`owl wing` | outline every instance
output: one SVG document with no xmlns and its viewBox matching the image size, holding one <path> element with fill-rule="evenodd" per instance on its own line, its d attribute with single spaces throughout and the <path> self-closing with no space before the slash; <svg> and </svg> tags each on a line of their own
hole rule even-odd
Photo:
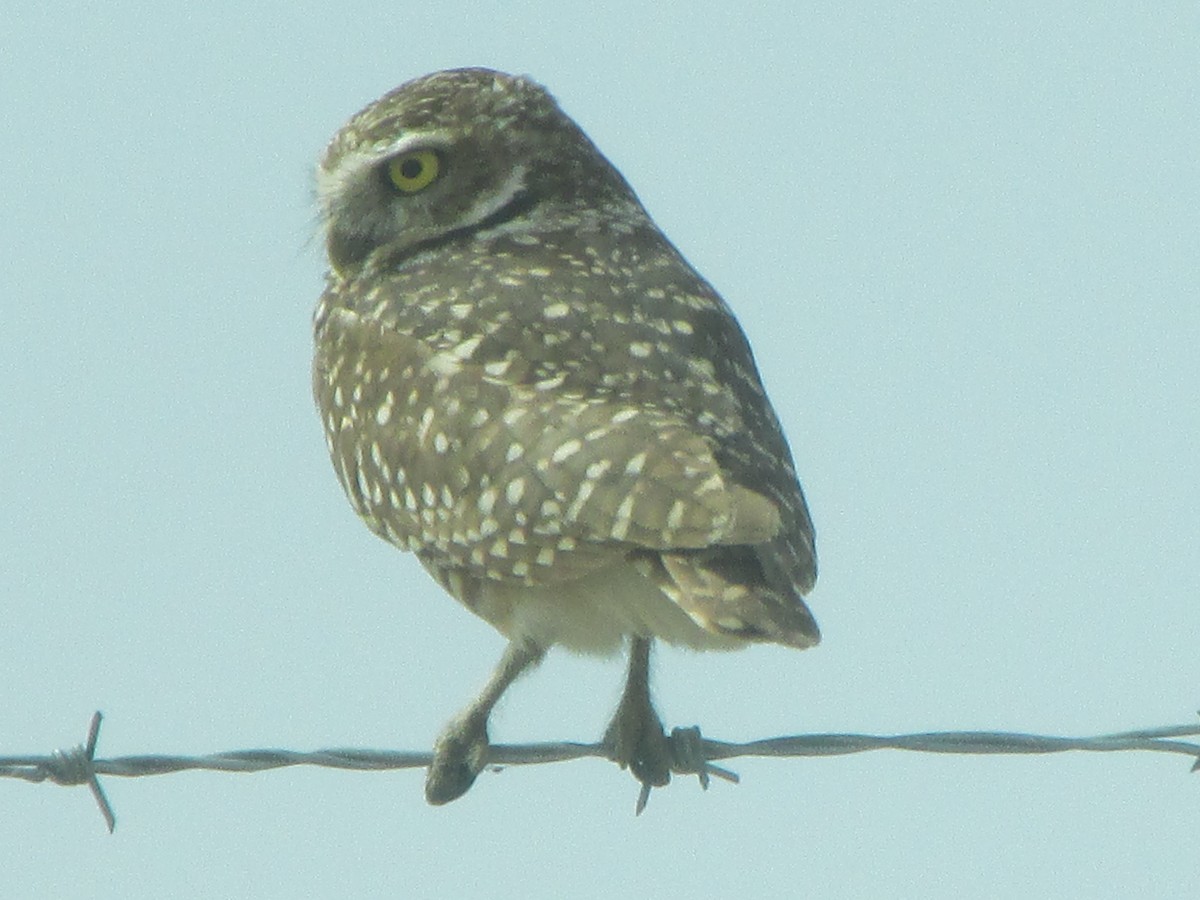
<svg viewBox="0 0 1200 900">
<path fill-rule="evenodd" d="M 782 528 L 769 540 L 735 552 L 732 557 L 752 552 L 754 559 L 749 565 L 781 596 L 785 606 L 811 591 L 817 577 L 817 564 L 814 528 L 783 431 L 763 388 L 749 343 L 739 325 L 716 294 L 708 289 L 713 305 L 697 318 L 697 338 L 706 344 L 701 353 L 714 361 L 715 381 L 727 390 L 740 427 L 708 432 L 715 445 L 715 458 L 728 479 L 768 498 L 779 511 Z M 815 623 L 811 624 L 814 641 L 817 635 Z"/>
<path fill-rule="evenodd" d="M 357 507 L 376 508 L 375 497 L 400 488 L 415 499 L 398 511 L 405 535 L 431 528 L 485 537 L 495 532 L 488 519 L 512 520 L 529 535 L 626 544 L 649 548 L 703 548 L 715 543 L 750 543 L 769 539 L 781 525 L 774 504 L 757 493 L 726 481 L 709 442 L 671 414 L 616 401 L 565 396 L 488 376 L 483 368 L 341 308 L 330 313 L 314 370 L 314 389 L 339 457 L 347 461 L 345 482 Z M 338 387 L 340 374 L 353 369 L 358 389 L 349 397 Z"/>
<path fill-rule="evenodd" d="M 698 372 L 705 385 L 702 398 L 688 405 L 692 433 L 704 436 L 725 483 L 767 500 L 778 515 L 780 527 L 764 539 L 715 543 L 702 548 L 673 548 L 659 554 L 647 568 L 659 587 L 695 620 L 714 632 L 736 634 L 749 640 L 767 640 L 801 648 L 815 645 L 821 639 L 818 627 L 803 599 L 815 582 L 817 572 L 814 529 L 783 432 L 763 388 L 748 341 L 721 298 L 679 258 L 680 268 L 693 280 L 685 287 L 668 283 L 665 294 L 678 297 L 690 294 L 691 327 L 685 339 L 677 337 L 678 353 L 687 360 L 703 360 L 712 370 Z M 661 390 L 651 383 L 649 391 Z"/>
<path fill-rule="evenodd" d="M 778 502 L 729 478 L 713 442 L 675 415 L 620 400 L 566 394 L 494 376 L 462 350 L 436 351 L 423 342 L 340 307 L 327 315 L 314 368 L 314 387 L 340 480 L 357 511 L 378 534 L 403 548 L 417 551 L 430 568 L 459 571 L 469 577 L 551 584 L 572 579 L 625 553 L 685 611 L 710 630 L 804 646 L 815 644 L 816 626 L 802 601 L 768 582 L 769 566 L 782 525 Z"/>
</svg>

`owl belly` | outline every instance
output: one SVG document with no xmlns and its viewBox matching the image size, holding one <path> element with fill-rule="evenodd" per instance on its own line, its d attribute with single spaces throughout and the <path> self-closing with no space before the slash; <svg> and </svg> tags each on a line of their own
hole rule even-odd
<svg viewBox="0 0 1200 900">
<path fill-rule="evenodd" d="M 544 647 L 558 645 L 579 653 L 609 655 L 619 651 L 628 636 L 658 638 L 672 644 L 699 650 L 730 650 L 745 646 L 747 642 L 734 636 L 715 634 L 702 628 L 629 562 L 625 558 L 571 581 L 547 585 L 530 585 L 493 581 L 484 584 L 473 610 L 511 640 L 527 640 Z"/>
</svg>

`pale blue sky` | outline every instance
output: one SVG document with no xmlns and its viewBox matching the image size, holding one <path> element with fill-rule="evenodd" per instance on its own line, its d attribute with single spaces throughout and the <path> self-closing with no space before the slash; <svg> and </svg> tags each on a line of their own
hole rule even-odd
<svg viewBox="0 0 1200 900">
<path fill-rule="evenodd" d="M 483 681 L 503 641 L 443 595 L 412 560 L 372 537 L 352 516 L 330 468 L 309 393 L 310 317 L 323 267 L 312 207 L 312 162 L 345 117 L 399 82 L 442 67 L 488 65 L 541 79 L 630 180 L 660 225 L 738 312 L 789 437 L 817 524 L 822 575 L 811 600 L 826 641 L 809 653 L 767 647 L 731 655 L 657 654 L 656 694 L 668 725 L 699 723 L 710 737 L 737 741 L 800 732 L 991 728 L 1085 734 L 1188 721 L 1200 703 L 1200 8 L 1194 3 L 661 4 L 525 3 L 29 4 L 0 0 L 0 195 L 4 260 L 0 276 L 0 754 L 43 752 L 79 741 L 94 708 L 107 713 L 100 755 L 342 745 L 422 749 Z M 485 775 L 464 800 L 437 810 L 423 804 L 420 773 L 358 774 L 312 769 L 254 775 L 190 774 L 106 782 L 120 822 L 108 837 L 86 791 L 0 780 L 0 895 L 17 897 L 572 896 L 1066 897 L 1197 896 L 1200 783 L 1183 758 L 1143 755 L 968 759 L 882 753 L 837 759 L 735 761 L 741 786 L 677 781 L 634 820 L 635 781 L 604 762 L 582 762 Z M 496 741 L 595 739 L 616 702 L 623 666 L 557 654 L 506 698 L 493 723 Z"/>
</svg>

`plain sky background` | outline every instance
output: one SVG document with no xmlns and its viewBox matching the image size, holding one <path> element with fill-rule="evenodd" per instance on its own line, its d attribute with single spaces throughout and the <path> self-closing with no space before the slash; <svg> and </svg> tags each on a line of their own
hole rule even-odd
<svg viewBox="0 0 1200 900">
<path fill-rule="evenodd" d="M 811 600 L 825 643 L 805 654 L 769 646 L 729 655 L 659 652 L 654 685 L 664 719 L 731 741 L 821 731 L 897 732 L 973 728 L 1087 734 L 1194 721 L 1200 690 L 1200 14 L 1196 2 L 852 3 L 441 2 L 36 4 L 1 0 L 0 42 L 0 754 L 41 753 L 79 742 L 94 708 L 106 712 L 99 755 L 346 746 L 423 750 L 481 683 L 503 647 L 500 636 L 445 597 L 413 560 L 372 537 L 353 516 L 332 474 L 309 393 L 310 317 L 324 270 L 312 203 L 312 164 L 343 119 L 394 85 L 434 69 L 479 64 L 532 75 L 545 84 L 629 179 L 662 228 L 737 310 L 791 443 L 817 525 L 822 574 Z M 823 760 L 734 760 L 742 785 L 677 780 L 634 819 L 635 781 L 609 764 L 593 760 L 484 775 L 466 798 L 441 810 L 424 805 L 421 772 L 360 773 L 300 768 L 247 776 L 203 773 L 105 781 L 120 821 L 110 838 L 86 790 L 0 780 L 0 896 L 9 897 L 1039 897 L 1200 897 L 1200 782 L 1185 758 L 1147 753 L 987 759 L 883 752 Z M 597 738 L 617 701 L 623 665 L 556 654 L 511 692 L 492 724 L 500 742 Z"/>
</svg>

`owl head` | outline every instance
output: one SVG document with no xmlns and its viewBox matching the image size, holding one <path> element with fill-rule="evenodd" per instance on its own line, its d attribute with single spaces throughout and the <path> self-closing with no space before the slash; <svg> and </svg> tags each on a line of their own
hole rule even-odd
<svg viewBox="0 0 1200 900">
<path fill-rule="evenodd" d="M 439 72 L 413 80 L 384 95 L 351 118 L 333 137 L 318 165 L 317 190 L 331 267 L 342 275 L 360 267 L 379 250 L 404 255 L 448 240 L 469 239 L 472 233 L 501 226 L 511 232 L 580 225 L 583 219 L 607 215 L 619 219 L 644 214 L 629 185 L 542 87 L 531 80 L 490 70 L 475 68 Z"/>
</svg>

